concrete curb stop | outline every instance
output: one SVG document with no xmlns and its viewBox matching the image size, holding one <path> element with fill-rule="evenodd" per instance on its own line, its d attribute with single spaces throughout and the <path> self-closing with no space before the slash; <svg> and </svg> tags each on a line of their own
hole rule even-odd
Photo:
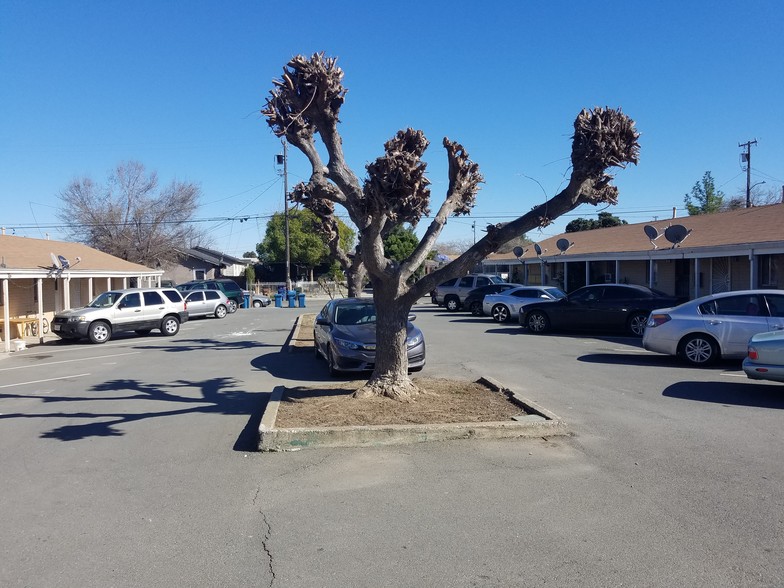
<svg viewBox="0 0 784 588">
<path fill-rule="evenodd" d="M 303 449 L 334 447 L 362 447 L 407 444 L 424 442 L 463 439 L 490 439 L 546 437 L 571 434 L 566 425 L 558 416 L 490 378 L 482 377 L 478 381 L 495 391 L 507 394 L 512 402 L 520 406 L 527 413 L 508 421 L 439 424 L 387 425 L 298 428 L 276 428 L 275 423 L 281 400 L 285 392 L 285 386 L 275 386 L 259 425 L 259 450 L 263 452 L 295 451 Z"/>
</svg>

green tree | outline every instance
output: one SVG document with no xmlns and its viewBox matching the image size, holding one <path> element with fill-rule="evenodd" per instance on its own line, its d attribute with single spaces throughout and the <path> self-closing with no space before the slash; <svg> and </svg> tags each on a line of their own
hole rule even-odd
<svg viewBox="0 0 784 588">
<path fill-rule="evenodd" d="M 386 256 L 391 259 L 398 262 L 402 261 L 408 257 L 416 248 L 419 242 L 414 230 L 412 227 L 406 227 L 402 225 L 396 225 L 389 234 L 384 237 L 383 241 Z"/>
<path fill-rule="evenodd" d="M 291 263 L 306 267 L 311 270 L 317 266 L 328 261 L 331 256 L 329 248 L 321 232 L 322 223 L 312 211 L 305 209 L 299 210 L 295 209 L 289 211 L 289 256 Z M 279 263 L 285 261 L 285 213 L 275 213 L 267 224 L 265 236 L 262 242 L 257 245 L 257 252 L 260 260 L 266 263 Z M 341 247 L 347 249 L 351 247 L 355 237 L 354 231 L 344 223 L 338 220 Z"/>
<path fill-rule="evenodd" d="M 715 188 L 715 184 L 710 171 L 706 171 L 701 181 L 696 182 L 693 187 L 690 194 L 686 194 L 684 200 L 689 215 L 708 214 L 718 212 L 720 212 L 723 208 L 725 194 Z"/>
<path fill-rule="evenodd" d="M 628 222 L 608 212 L 604 211 L 598 213 L 598 219 L 588 219 L 580 217 L 569 222 L 565 228 L 565 232 L 569 233 L 623 225 L 629 224 Z"/>
<path fill-rule="evenodd" d="M 327 217 L 337 204 L 344 208 L 358 231 L 362 264 L 372 279 L 376 309 L 376 352 L 374 370 L 367 384 L 355 392 L 356 397 L 379 395 L 408 401 L 420 392 L 409 376 L 405 341 L 407 321 L 412 305 L 443 281 L 468 273 L 479 261 L 509 241 L 532 230 L 546 226 L 561 215 L 587 202 L 596 205 L 617 203 L 618 191 L 608 170 L 639 162 L 639 137 L 634 121 L 618 109 L 600 108 L 580 111 L 574 122 L 569 183 L 559 193 L 502 226 L 489 226 L 486 235 L 453 261 L 413 282 L 411 278 L 429 256 L 449 217 L 470 214 L 484 178 L 462 144 L 444 137 L 442 144 L 446 153 L 448 178 L 442 183 L 446 188 L 443 201 L 431 213 L 429 181 L 423 156 L 430 143 L 421 131 L 410 128 L 398 131 L 384 146 L 384 153 L 366 165 L 366 178 L 361 181 L 347 163 L 338 126 L 347 91 L 343 84 L 344 73 L 335 60 L 317 52 L 310 58 L 298 54 L 287 63 L 280 78 L 276 80 L 262 112 L 273 132 L 299 150 L 310 164 L 311 176 L 292 190 L 292 198 L 309 208 L 319 207 Z M 431 220 L 415 250 L 404 260 L 397 263 L 386 255 L 382 239 L 397 225 L 416 226 L 424 217 Z M 477 116 L 468 110 L 465 116 Z"/>
</svg>

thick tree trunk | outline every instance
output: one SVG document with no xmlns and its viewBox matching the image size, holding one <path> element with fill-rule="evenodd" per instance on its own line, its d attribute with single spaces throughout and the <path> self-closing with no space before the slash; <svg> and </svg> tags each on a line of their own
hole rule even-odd
<svg viewBox="0 0 784 588">
<path fill-rule="evenodd" d="M 355 397 L 383 396 L 402 401 L 410 401 L 420 392 L 408 375 L 408 359 L 406 341 L 406 331 L 410 306 L 404 299 L 389 295 L 374 284 L 374 299 L 376 308 L 384 308 L 383 312 L 377 312 L 376 335 L 376 364 L 372 375 L 367 384 L 355 393 Z"/>
</svg>

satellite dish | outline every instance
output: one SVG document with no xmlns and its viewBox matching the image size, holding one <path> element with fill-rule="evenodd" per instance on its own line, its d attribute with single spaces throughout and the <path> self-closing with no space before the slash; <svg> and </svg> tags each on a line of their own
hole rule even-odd
<svg viewBox="0 0 784 588">
<path fill-rule="evenodd" d="M 644 231 L 646 235 L 650 240 L 654 240 L 656 239 L 660 236 L 657 229 L 651 225 L 647 225 L 644 227 Z"/>
<path fill-rule="evenodd" d="M 664 235 L 669 242 L 673 244 L 673 248 L 677 247 L 691 232 L 691 229 L 687 229 L 682 225 L 672 225 L 665 230 Z"/>
<path fill-rule="evenodd" d="M 67 269 L 70 267 L 70 263 L 68 259 L 61 255 L 58 255 L 57 258 L 61 268 L 63 269 Z"/>
<path fill-rule="evenodd" d="M 52 262 L 52 267 L 55 269 L 60 269 L 61 267 L 61 263 L 59 257 L 54 254 L 55 253 L 50 253 L 50 257 Z"/>
<path fill-rule="evenodd" d="M 542 254 L 542 250 L 539 244 L 535 242 L 534 247 L 535 251 L 537 255 L 538 256 Z"/>
<path fill-rule="evenodd" d="M 557 248 L 558 248 L 561 253 L 565 253 L 574 243 L 573 242 L 569 242 L 566 238 L 560 238 L 556 243 Z"/>
<path fill-rule="evenodd" d="M 513 248 L 513 253 L 517 258 L 521 257 L 524 253 L 523 247 L 517 246 Z"/>
</svg>

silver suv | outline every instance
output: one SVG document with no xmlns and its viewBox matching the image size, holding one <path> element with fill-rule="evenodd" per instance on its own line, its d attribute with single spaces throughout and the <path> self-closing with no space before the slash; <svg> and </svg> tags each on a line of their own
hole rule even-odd
<svg viewBox="0 0 784 588">
<path fill-rule="evenodd" d="M 491 284 L 501 284 L 506 282 L 502 278 L 496 275 L 488 274 L 470 274 L 459 278 L 455 278 L 439 285 L 434 291 L 432 298 L 435 303 L 440 306 L 444 306 L 450 311 L 456 311 L 460 309 L 468 293 L 473 289 Z"/>
<path fill-rule="evenodd" d="M 159 329 L 163 335 L 174 336 L 179 330 L 180 324 L 187 321 L 189 317 L 186 304 L 180 292 L 173 288 L 139 288 L 135 289 L 113 290 L 102 293 L 84 308 L 70 309 L 56 314 L 52 322 L 52 331 L 64 340 L 72 340 L 87 337 L 94 343 L 103 343 L 109 340 L 114 332 L 133 331 L 140 335 L 147 335 L 152 329 Z"/>
</svg>

